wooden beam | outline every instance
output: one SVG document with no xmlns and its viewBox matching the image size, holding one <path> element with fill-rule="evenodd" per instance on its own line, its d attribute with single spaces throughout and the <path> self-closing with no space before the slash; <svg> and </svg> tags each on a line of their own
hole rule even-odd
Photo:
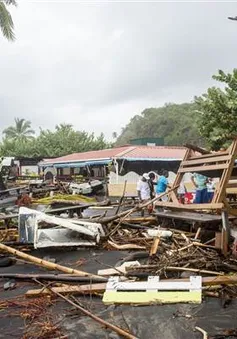
<svg viewBox="0 0 237 339">
<path fill-rule="evenodd" d="M 207 154 L 211 153 L 207 150 L 195 145 L 189 144 L 188 143 L 183 146 L 186 147 L 196 152 L 203 154 Z"/>
<path fill-rule="evenodd" d="M 74 286 L 58 287 L 53 287 L 52 290 L 54 290 L 60 293 L 65 294 L 79 294 L 102 293 L 105 291 L 107 283 L 100 283 L 98 284 L 78 285 Z M 237 285 L 237 275 L 218 275 L 220 276 L 208 277 L 202 277 L 202 286 L 228 285 Z M 28 297 L 35 297 L 41 295 L 47 295 L 52 293 L 49 289 L 35 289 L 33 290 L 28 290 L 25 295 Z M 189 278 L 184 278 L 182 279 L 163 279 L 160 281 L 176 281 L 185 282 L 189 281 Z"/>
<path fill-rule="evenodd" d="M 154 240 L 150 250 L 149 256 L 152 256 L 156 254 L 157 252 L 160 241 L 160 237 L 156 237 Z"/>
<path fill-rule="evenodd" d="M 229 166 L 229 164 L 219 164 L 217 165 L 202 166 L 190 167 L 184 167 L 179 169 L 178 171 L 179 173 L 196 172 L 214 171 L 215 170 L 227 169 Z"/>
<path fill-rule="evenodd" d="M 72 285 L 61 287 L 53 287 L 52 290 L 59 293 L 66 294 L 88 294 L 98 292 L 96 293 L 103 292 L 106 288 L 106 283 L 100 283 L 96 284 L 78 285 Z M 25 293 L 26 297 L 34 297 L 40 295 L 44 295 L 51 294 L 50 290 L 46 288 L 47 289 L 37 289 L 29 290 Z"/>
<path fill-rule="evenodd" d="M 218 151 L 220 152 L 215 152 L 203 155 L 195 156 L 189 158 L 189 160 L 205 159 L 206 158 L 220 156 L 228 155 L 231 154 L 227 151 L 221 152 L 223 151 Z"/>
<path fill-rule="evenodd" d="M 237 208 L 230 208 L 228 211 L 229 214 L 233 216 L 237 216 Z"/>
<path fill-rule="evenodd" d="M 224 204 L 222 203 L 215 203 L 197 204 L 175 204 L 172 202 L 167 202 L 159 201 L 154 205 L 159 206 L 170 208 L 186 210 L 218 210 L 223 208 Z"/>
<path fill-rule="evenodd" d="M 220 157 L 218 153 L 216 157 L 212 157 L 204 159 L 196 159 L 184 161 L 182 163 L 183 166 L 192 165 L 208 163 L 218 162 L 222 161 L 226 161 L 231 159 L 231 155 L 221 156 Z"/>
</svg>

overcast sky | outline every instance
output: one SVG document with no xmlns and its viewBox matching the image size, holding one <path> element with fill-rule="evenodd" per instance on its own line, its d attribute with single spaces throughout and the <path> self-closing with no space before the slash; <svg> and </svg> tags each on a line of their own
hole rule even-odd
<svg viewBox="0 0 237 339">
<path fill-rule="evenodd" d="M 122 127 L 128 123 L 131 117 L 148 107 L 156 107 L 168 102 L 182 102 L 192 100 L 193 96 L 204 92 L 207 88 L 215 83 L 210 77 L 219 69 L 229 71 L 237 66 L 237 22 L 228 20 L 227 17 L 237 15 L 237 3 L 191 2 L 158 3 L 140 2 L 91 2 L 69 1 L 19 0 L 17 9 L 10 8 L 15 24 L 16 41 L 10 44 L 0 35 L 0 102 L 1 130 L 14 122 L 14 117 L 29 119 L 36 130 L 40 127 L 53 128 L 56 124 L 64 122 L 73 124 L 76 129 L 99 133 L 103 132 L 110 139 L 113 131 L 120 132 Z"/>
</svg>

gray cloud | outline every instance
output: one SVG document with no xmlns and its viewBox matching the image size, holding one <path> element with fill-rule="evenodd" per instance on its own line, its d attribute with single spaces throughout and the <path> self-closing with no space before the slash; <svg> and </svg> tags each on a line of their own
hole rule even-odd
<svg viewBox="0 0 237 339">
<path fill-rule="evenodd" d="M 33 127 L 52 128 L 60 122 L 72 123 L 76 128 L 93 131 L 97 134 L 103 132 L 110 138 L 113 131 L 119 131 L 134 114 L 138 114 L 146 107 L 162 105 L 166 102 L 179 102 L 191 100 L 194 95 L 204 92 L 208 86 L 212 85 L 211 75 L 219 69 L 230 70 L 236 66 L 237 45 L 236 47 L 237 24 L 227 20 L 228 15 L 237 15 L 235 3 L 124 3 L 82 4 L 71 1 L 59 2 L 27 1 L 22 0 L 17 8 L 11 11 L 15 22 L 17 39 L 15 43 L 8 43 L 1 38 L 0 67 L 1 80 L 0 95 L 1 129 L 13 123 L 13 117 L 24 117 L 32 121 Z"/>
</svg>

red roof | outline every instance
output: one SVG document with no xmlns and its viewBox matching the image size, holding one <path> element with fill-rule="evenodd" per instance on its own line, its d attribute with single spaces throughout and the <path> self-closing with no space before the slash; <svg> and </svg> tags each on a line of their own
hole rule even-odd
<svg viewBox="0 0 237 339">
<path fill-rule="evenodd" d="M 184 156 L 185 151 L 185 147 L 165 146 L 155 146 L 125 145 L 127 146 L 108 149 L 78 153 L 75 153 L 54 159 L 50 159 L 41 163 L 46 165 L 49 164 L 65 163 L 72 162 L 76 162 L 94 160 L 99 160 L 117 158 L 124 158 L 137 160 L 141 159 L 143 160 L 148 159 L 176 160 L 182 160 Z"/>
</svg>

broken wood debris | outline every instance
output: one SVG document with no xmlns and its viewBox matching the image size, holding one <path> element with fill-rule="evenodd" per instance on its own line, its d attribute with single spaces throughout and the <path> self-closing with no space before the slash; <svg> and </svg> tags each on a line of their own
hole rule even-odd
<svg viewBox="0 0 237 339">
<path fill-rule="evenodd" d="M 61 265 L 55 264 L 50 262 L 24 253 L 8 246 L 1 244 L 0 245 L 0 250 L 4 251 L 5 252 L 10 253 L 18 257 L 33 263 L 39 266 L 44 267 L 51 270 L 57 270 L 70 274 L 75 274 L 80 276 L 89 277 L 99 278 L 99 276 L 95 275 L 82 271 L 66 267 Z"/>
<path fill-rule="evenodd" d="M 63 294 L 84 294 L 103 293 L 106 288 L 106 283 L 93 283 L 91 284 L 83 285 L 77 286 L 79 285 L 71 285 L 60 287 L 52 287 L 51 289 Z M 233 275 L 229 276 L 225 275 L 225 276 L 206 277 L 202 277 L 202 286 L 205 287 L 218 286 L 219 290 L 223 284 L 225 286 L 237 285 L 237 275 L 233 276 Z M 44 295 L 50 295 L 51 293 L 50 289 L 44 288 L 46 289 L 38 289 L 28 290 L 25 295 L 28 297 L 32 297 Z M 188 282 L 190 278 L 182 278 L 178 279 L 161 279 L 160 281 L 166 282 L 170 282 L 170 281 L 183 283 L 184 282 Z"/>
<path fill-rule="evenodd" d="M 53 290 L 49 287 L 47 288 L 50 290 L 59 297 L 66 301 L 68 303 L 80 310 L 83 313 L 107 328 L 111 329 L 112 330 L 125 338 L 130 339 L 137 339 L 135 336 L 126 331 L 121 328 L 106 321 L 90 312 L 81 306 L 72 301 L 64 296 L 58 292 L 54 290 Z M 39 284 L 45 288 L 47 287 L 43 284 L 44 283 L 39 282 L 38 281 Z"/>
</svg>

